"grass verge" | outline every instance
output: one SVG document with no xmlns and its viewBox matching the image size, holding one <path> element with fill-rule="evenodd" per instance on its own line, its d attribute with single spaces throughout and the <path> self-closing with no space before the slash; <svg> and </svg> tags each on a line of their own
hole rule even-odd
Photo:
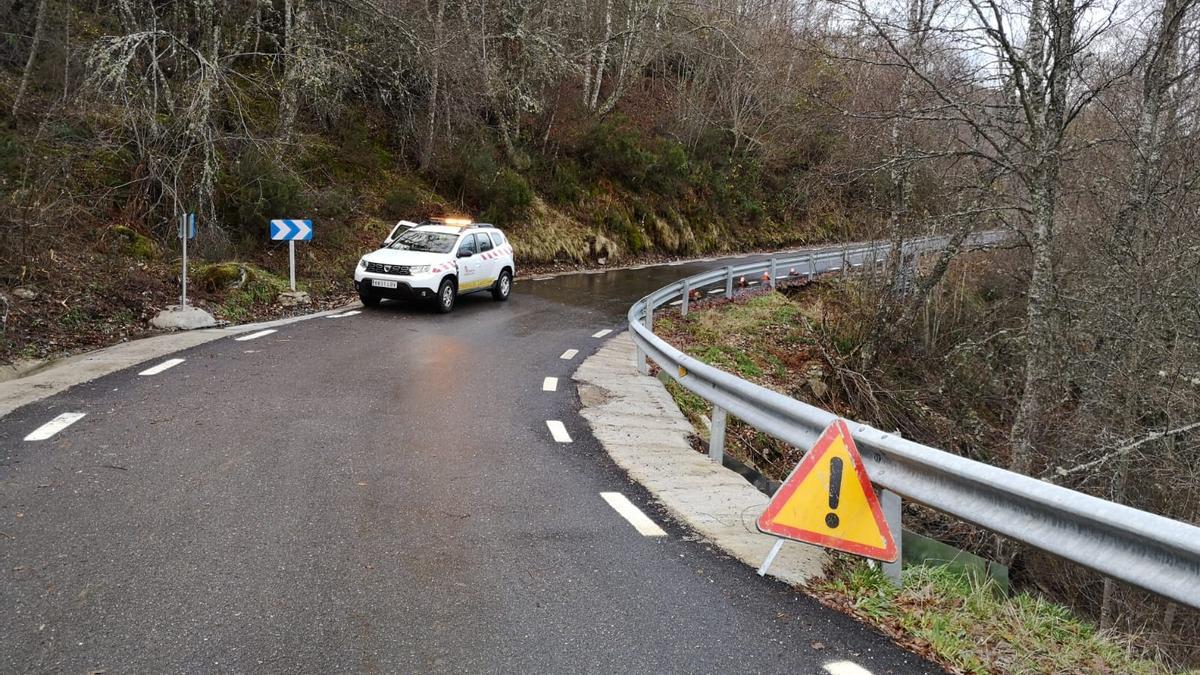
<svg viewBox="0 0 1200 675">
<path fill-rule="evenodd" d="M 1107 673 L 1154 674 L 1175 672 L 1162 662 L 1137 657 L 1131 641 L 1099 632 L 1094 625 L 1076 617 L 1067 608 L 1024 592 L 1006 598 L 991 582 L 980 582 L 947 568 L 921 565 L 903 570 L 903 588 L 894 587 L 879 570 L 857 561 L 842 566 L 809 590 L 822 601 L 875 626 L 901 644 L 962 673 Z"/>
</svg>

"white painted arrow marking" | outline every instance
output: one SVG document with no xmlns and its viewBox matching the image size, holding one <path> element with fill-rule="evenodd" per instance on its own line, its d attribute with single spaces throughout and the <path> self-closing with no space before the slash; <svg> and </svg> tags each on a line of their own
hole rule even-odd
<svg viewBox="0 0 1200 675">
<path fill-rule="evenodd" d="M 78 421 L 84 417 L 87 413 L 73 412 L 61 414 L 49 422 L 38 428 L 28 435 L 24 437 L 24 441 L 40 441 L 49 439 L 67 427 Z"/>
<path fill-rule="evenodd" d="M 141 371 L 138 375 L 142 376 L 152 376 L 160 373 L 184 362 L 184 358 L 174 358 L 176 359 L 171 359 L 145 370 Z"/>
</svg>

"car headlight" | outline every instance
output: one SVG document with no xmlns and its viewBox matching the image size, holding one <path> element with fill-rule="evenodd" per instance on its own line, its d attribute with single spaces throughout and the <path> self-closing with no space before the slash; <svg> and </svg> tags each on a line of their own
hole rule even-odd
<svg viewBox="0 0 1200 675">
<path fill-rule="evenodd" d="M 359 267 L 363 269 L 367 269 L 367 261 L 363 257 L 359 262 Z"/>
<path fill-rule="evenodd" d="M 432 267 L 429 265 L 420 265 L 418 266 L 410 266 L 410 273 L 414 275 L 428 273 Z"/>
</svg>

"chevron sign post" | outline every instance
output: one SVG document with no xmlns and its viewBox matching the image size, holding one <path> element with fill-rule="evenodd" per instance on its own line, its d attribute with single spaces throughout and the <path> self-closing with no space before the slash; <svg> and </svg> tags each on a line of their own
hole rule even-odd
<svg viewBox="0 0 1200 675">
<path fill-rule="evenodd" d="M 289 278 L 291 291 L 295 291 L 295 250 L 294 245 L 296 240 L 311 241 L 313 234 L 312 220 L 286 219 L 275 219 L 270 222 L 270 234 L 272 240 L 287 240 L 289 245 L 289 259 L 290 271 Z"/>
</svg>

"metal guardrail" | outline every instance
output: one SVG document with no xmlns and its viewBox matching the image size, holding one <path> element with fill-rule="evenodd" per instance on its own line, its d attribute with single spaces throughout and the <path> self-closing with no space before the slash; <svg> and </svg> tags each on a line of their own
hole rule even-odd
<svg viewBox="0 0 1200 675">
<path fill-rule="evenodd" d="M 902 497 L 1192 607 L 1200 608 L 1200 527 L 1121 505 L 913 442 L 863 424 L 850 422 L 852 433 L 873 483 Z M 678 382 L 713 405 L 713 441 L 709 453 L 720 461 L 726 412 L 794 447 L 810 447 L 836 415 L 749 382 L 681 352 L 652 333 L 654 310 L 668 304 L 678 304 L 685 315 L 694 290 L 704 295 L 733 294 L 735 278 L 763 279 L 763 284 L 863 266 L 887 259 L 890 243 L 829 248 L 788 254 L 766 260 L 734 265 L 694 275 L 649 294 L 630 307 L 628 318 L 641 372 L 648 373 L 647 356 Z M 940 249 L 949 237 L 932 237 L 905 243 L 905 255 Z M 976 234 L 967 244 L 978 246 L 994 245 L 1006 237 L 1000 232 Z M 898 531 L 899 499 L 891 500 L 889 524 Z"/>
</svg>

